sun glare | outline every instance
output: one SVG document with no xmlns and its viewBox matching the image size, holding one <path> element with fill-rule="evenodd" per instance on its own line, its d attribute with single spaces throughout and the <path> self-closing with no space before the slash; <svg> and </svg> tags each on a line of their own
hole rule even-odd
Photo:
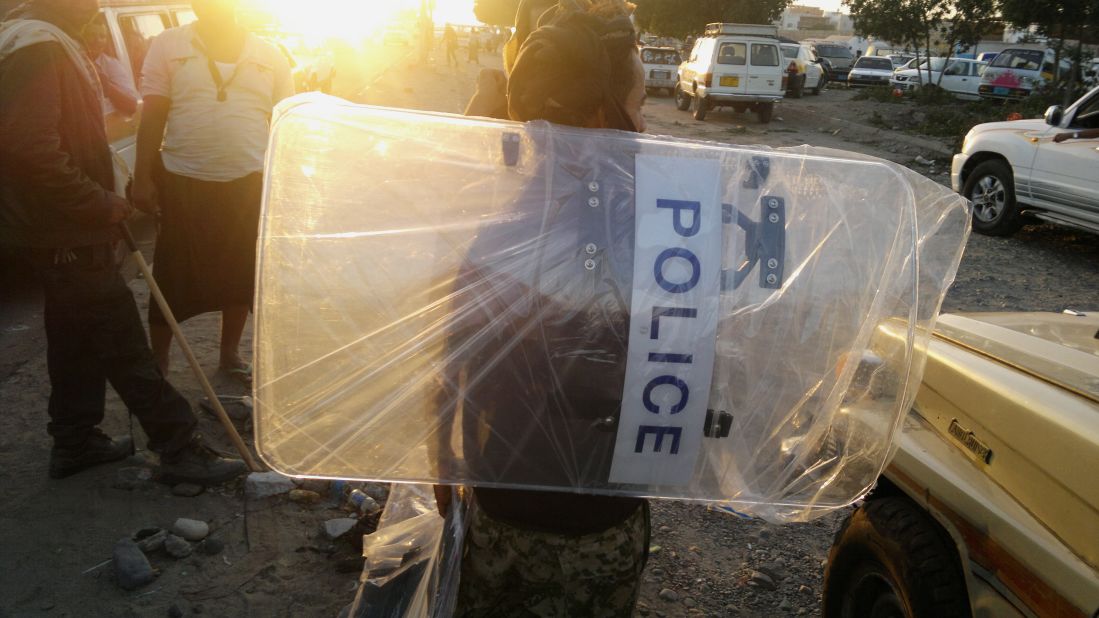
<svg viewBox="0 0 1099 618">
<path fill-rule="evenodd" d="M 472 9 L 473 0 L 240 0 L 242 9 L 252 13 L 268 16 L 276 28 L 283 32 L 301 35 L 315 41 L 333 37 L 353 42 L 378 35 L 390 28 L 411 30 L 422 10 L 431 13 L 436 24 L 448 23 L 476 23 Z"/>
</svg>

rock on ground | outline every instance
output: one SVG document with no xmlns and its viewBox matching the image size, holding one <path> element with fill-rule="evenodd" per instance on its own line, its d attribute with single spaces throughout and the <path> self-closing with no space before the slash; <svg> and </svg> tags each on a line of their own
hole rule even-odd
<svg viewBox="0 0 1099 618">
<path fill-rule="evenodd" d="M 286 493 L 296 488 L 293 480 L 275 471 L 259 473 L 256 472 L 250 473 L 246 480 L 246 493 L 249 498 L 258 499 Z"/>
<path fill-rule="evenodd" d="M 172 530 L 173 533 L 189 541 L 195 542 L 200 541 L 206 537 L 209 533 L 209 525 L 203 521 L 184 518 L 180 518 L 175 521 Z"/>
<path fill-rule="evenodd" d="M 118 541 L 114 547 L 112 557 L 116 579 L 120 587 L 130 591 L 152 582 L 155 578 L 155 574 L 149 561 L 135 542 L 129 538 Z"/>
<path fill-rule="evenodd" d="M 288 496 L 291 501 L 302 504 L 313 504 L 319 502 L 321 497 L 317 492 L 305 489 L 294 489 L 290 491 Z"/>
<path fill-rule="evenodd" d="M 346 534 L 357 524 L 358 520 L 353 518 L 336 518 L 324 522 L 323 527 L 325 536 L 330 539 L 334 540 Z"/>
<path fill-rule="evenodd" d="M 139 548 L 145 553 L 149 553 L 154 552 L 162 548 L 168 535 L 167 531 L 157 528 L 145 529 L 140 531 L 136 534 L 134 539 Z"/>
<path fill-rule="evenodd" d="M 167 553 L 174 558 L 181 559 L 190 556 L 193 551 L 192 545 L 186 540 L 173 534 L 169 534 L 165 540 L 164 547 Z"/>
<path fill-rule="evenodd" d="M 208 538 L 198 544 L 198 550 L 205 555 L 216 555 L 220 553 L 224 550 L 225 544 L 220 540 L 212 538 Z"/>
</svg>

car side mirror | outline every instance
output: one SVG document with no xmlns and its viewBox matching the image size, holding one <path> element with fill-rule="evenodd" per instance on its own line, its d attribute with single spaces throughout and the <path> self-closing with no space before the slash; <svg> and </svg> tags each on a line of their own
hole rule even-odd
<svg viewBox="0 0 1099 618">
<path fill-rule="evenodd" d="M 1060 126 L 1063 116 L 1063 109 L 1058 104 L 1047 108 L 1044 114 L 1045 123 L 1051 126 Z"/>
</svg>

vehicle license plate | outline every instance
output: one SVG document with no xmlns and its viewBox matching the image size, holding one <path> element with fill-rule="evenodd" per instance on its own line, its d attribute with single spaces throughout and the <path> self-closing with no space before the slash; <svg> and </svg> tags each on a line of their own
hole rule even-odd
<svg viewBox="0 0 1099 618">
<path fill-rule="evenodd" d="M 725 87 L 739 87 L 739 76 L 722 76 L 720 79 L 720 86 Z"/>
<path fill-rule="evenodd" d="M 670 76 L 670 72 L 666 71 L 652 71 L 651 76 L 656 79 L 668 79 Z"/>
<path fill-rule="evenodd" d="M 1005 95 L 1009 94 L 1009 89 L 1006 87 L 994 87 L 993 90 L 994 94 L 999 95 Z"/>
</svg>

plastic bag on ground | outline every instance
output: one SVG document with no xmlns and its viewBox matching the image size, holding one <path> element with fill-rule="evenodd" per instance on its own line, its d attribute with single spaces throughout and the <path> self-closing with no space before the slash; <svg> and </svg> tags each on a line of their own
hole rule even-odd
<svg viewBox="0 0 1099 618">
<path fill-rule="evenodd" d="M 431 485 L 395 484 L 376 531 L 363 538 L 364 569 L 355 599 L 342 616 L 349 618 L 443 618 L 453 615 L 458 589 L 462 543 L 466 528 L 468 501 L 456 499 L 447 517 L 443 518 L 438 512 Z"/>
</svg>

